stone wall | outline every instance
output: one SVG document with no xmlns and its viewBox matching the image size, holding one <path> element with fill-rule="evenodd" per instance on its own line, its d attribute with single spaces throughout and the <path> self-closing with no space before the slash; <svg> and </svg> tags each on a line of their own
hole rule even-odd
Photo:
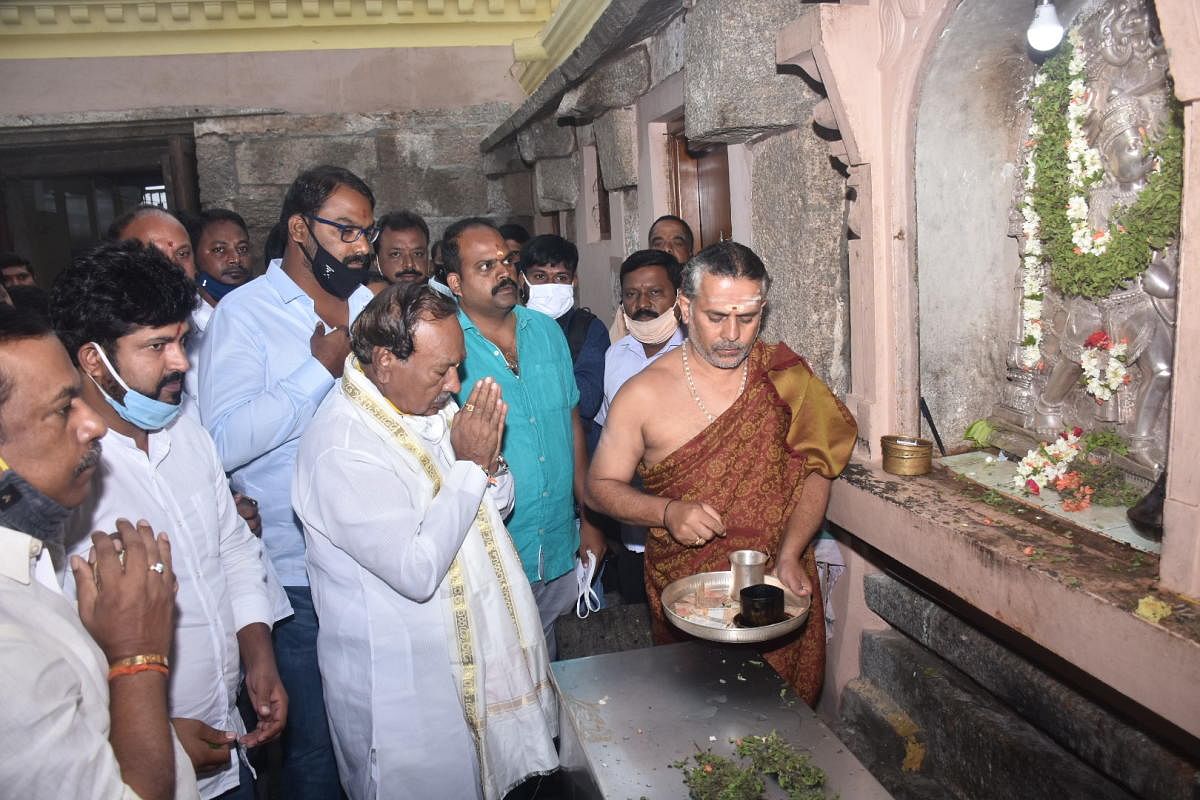
<svg viewBox="0 0 1200 800">
<path fill-rule="evenodd" d="M 753 248 L 767 266 L 773 279 L 765 337 L 783 341 L 807 359 L 812 369 L 841 397 L 849 390 L 849 291 L 845 246 L 845 179 L 830 166 L 827 147 L 809 127 L 794 128 L 753 145 L 752 188 Z"/>
<path fill-rule="evenodd" d="M 378 216 L 404 207 L 424 216 L 436 238 L 449 223 L 463 216 L 482 215 L 529 224 L 532 205 L 530 174 L 523 170 L 488 178 L 477 143 L 513 110 L 508 104 L 493 103 L 448 110 L 430 110 L 401 113 L 314 115 L 268 114 L 207 119 L 194 125 L 202 207 L 230 207 L 245 217 L 250 228 L 256 266 L 261 264 L 262 243 L 278 218 L 283 196 L 295 176 L 307 167 L 328 163 L 346 167 L 363 178 L 376 194 Z"/>
</svg>

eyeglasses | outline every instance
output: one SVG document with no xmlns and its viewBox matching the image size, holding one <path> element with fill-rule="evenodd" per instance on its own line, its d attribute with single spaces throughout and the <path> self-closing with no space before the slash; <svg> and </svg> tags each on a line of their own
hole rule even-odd
<svg viewBox="0 0 1200 800">
<path fill-rule="evenodd" d="M 336 228 L 339 232 L 341 241 L 348 244 L 356 242 L 365 235 L 369 243 L 374 243 L 379 235 L 380 229 L 377 225 L 373 224 L 365 228 L 359 226 L 344 224 L 314 215 L 305 215 L 312 220 Z"/>
</svg>

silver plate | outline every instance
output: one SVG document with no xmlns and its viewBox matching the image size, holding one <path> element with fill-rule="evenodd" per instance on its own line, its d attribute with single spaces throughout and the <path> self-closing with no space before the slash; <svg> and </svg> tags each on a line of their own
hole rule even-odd
<svg viewBox="0 0 1200 800">
<path fill-rule="evenodd" d="M 732 586 L 732 571 L 699 573 L 676 581 L 666 587 L 661 596 L 662 607 L 668 620 L 681 630 L 704 640 L 727 643 L 754 643 L 766 641 L 791 633 L 801 627 L 807 620 L 811 604 L 811 597 L 799 597 L 784 587 L 776 577 L 771 575 L 766 576 L 765 583 L 783 588 L 785 595 L 785 611 L 792 616 L 781 622 L 765 626 L 749 628 L 727 627 L 717 622 L 706 624 L 687 619 L 675 613 L 672 609 L 673 604 L 689 594 L 694 594 L 702 583 L 709 589 L 722 588 L 727 594 Z M 733 608 L 740 610 L 740 602 L 733 600 Z"/>
</svg>

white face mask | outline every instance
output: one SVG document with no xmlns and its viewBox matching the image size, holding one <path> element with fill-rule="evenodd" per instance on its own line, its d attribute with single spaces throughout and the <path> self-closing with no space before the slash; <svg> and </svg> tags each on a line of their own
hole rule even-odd
<svg viewBox="0 0 1200 800">
<path fill-rule="evenodd" d="M 679 322 L 675 312 L 675 304 L 654 319 L 644 321 L 634 320 L 622 310 L 627 328 L 634 339 L 644 344 L 651 345 L 661 344 L 669 340 L 678 328 Z"/>
<path fill-rule="evenodd" d="M 529 296 L 526 306 L 530 309 L 538 311 L 556 319 L 564 314 L 574 306 L 574 287 L 570 284 L 562 284 L 548 283 L 546 284 L 528 284 Z"/>
</svg>

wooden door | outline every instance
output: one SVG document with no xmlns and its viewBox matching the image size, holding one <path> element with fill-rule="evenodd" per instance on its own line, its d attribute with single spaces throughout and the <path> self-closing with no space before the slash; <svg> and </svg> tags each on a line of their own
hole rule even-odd
<svg viewBox="0 0 1200 800">
<path fill-rule="evenodd" d="M 670 200 L 671 212 L 687 221 L 695 235 L 697 251 L 711 244 L 731 238 L 732 234 L 728 157 L 726 146 L 722 144 L 692 148 L 683 132 L 683 119 L 668 124 L 668 141 L 671 195 Z"/>
</svg>

